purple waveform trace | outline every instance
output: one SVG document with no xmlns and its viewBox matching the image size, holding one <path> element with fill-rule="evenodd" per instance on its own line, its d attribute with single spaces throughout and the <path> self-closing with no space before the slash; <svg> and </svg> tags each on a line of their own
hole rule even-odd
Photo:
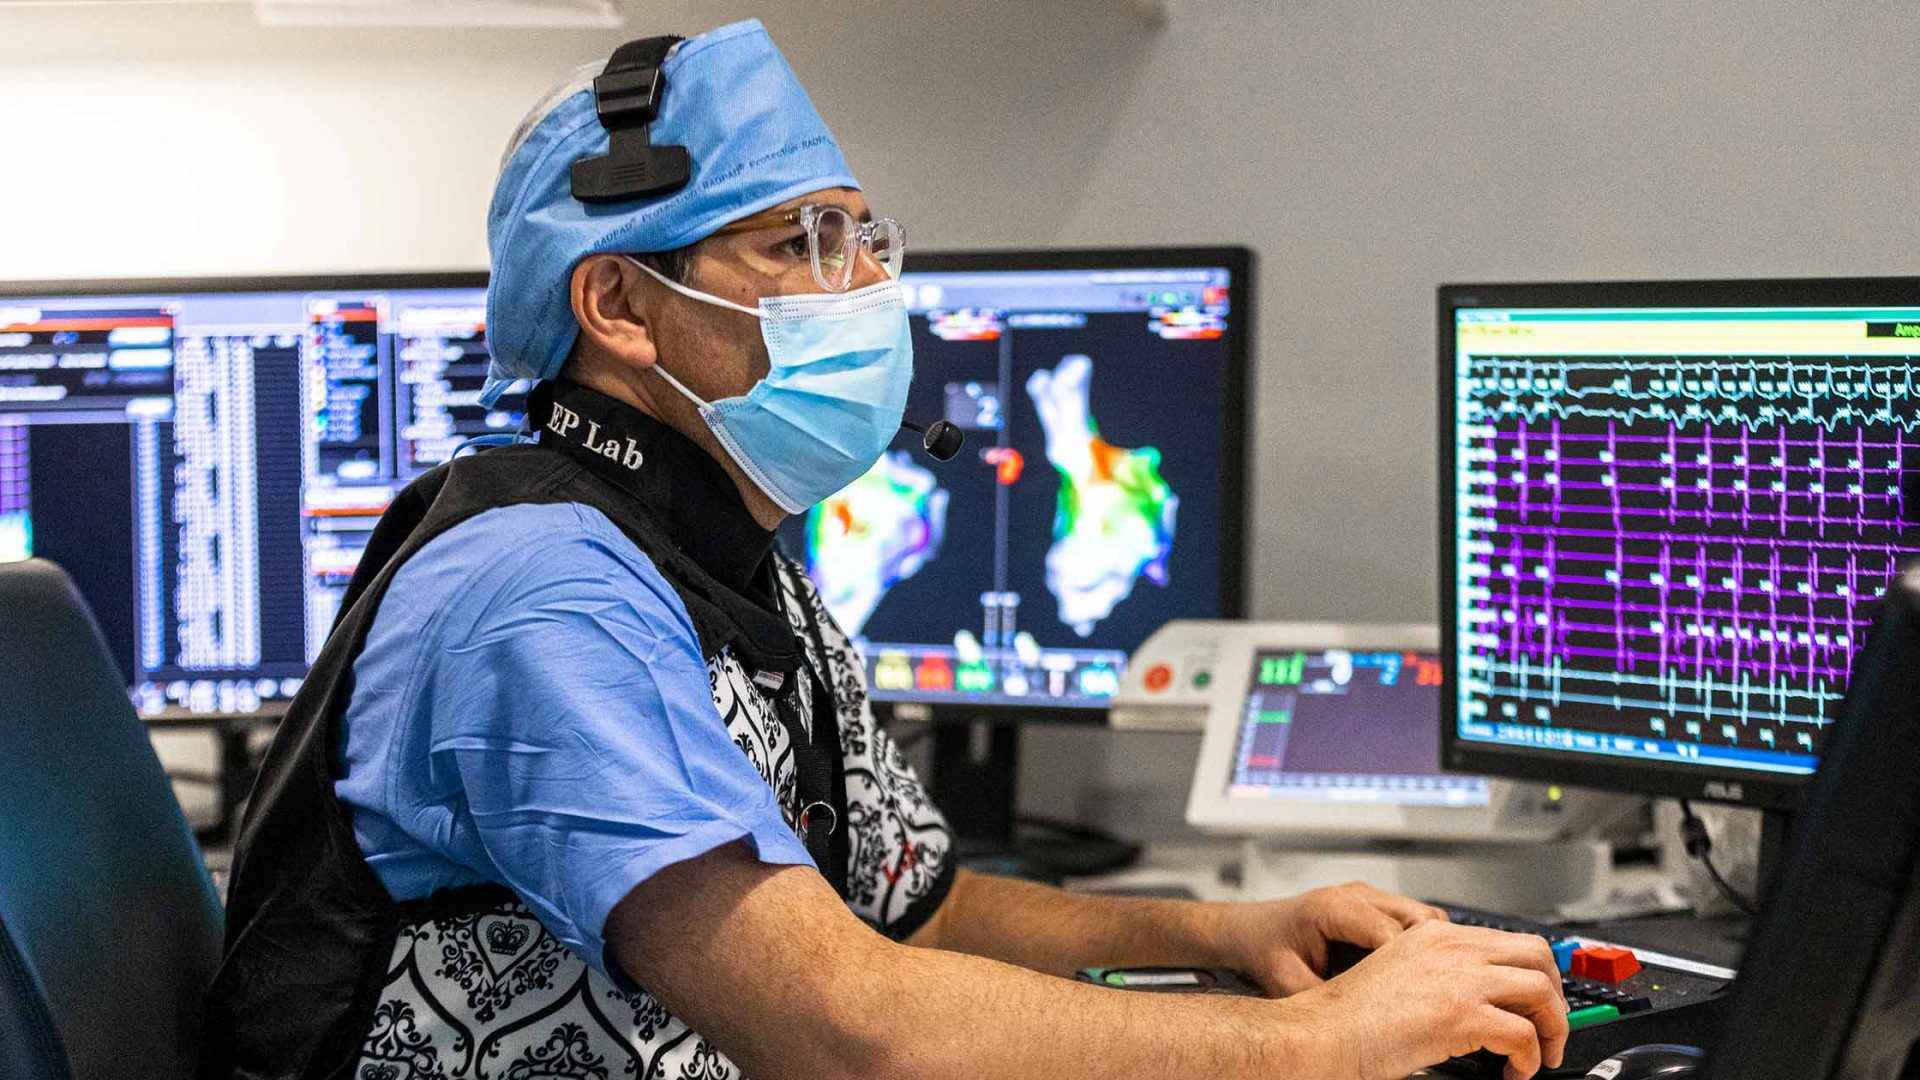
<svg viewBox="0 0 1920 1080">
<path fill-rule="evenodd" d="M 1766 749 L 1816 744 L 1870 622 L 1870 610 L 1901 561 L 1920 554 L 1920 475 L 1920 362 L 1913 358 L 1787 358 L 1511 357 L 1471 357 L 1459 383 L 1459 576 L 1468 610 L 1462 663 L 1482 681 L 1488 719 L 1635 736 L 1667 736 L 1672 723 L 1719 745 Z"/>
</svg>

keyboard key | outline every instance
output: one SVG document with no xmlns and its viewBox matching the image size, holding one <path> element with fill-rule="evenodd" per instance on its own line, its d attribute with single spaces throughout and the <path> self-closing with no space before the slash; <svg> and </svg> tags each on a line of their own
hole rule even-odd
<svg viewBox="0 0 1920 1080">
<path fill-rule="evenodd" d="M 1617 1018 L 1620 1014 L 1619 1008 L 1611 1004 L 1599 1004 L 1571 1011 L 1567 1017 L 1570 1029 L 1575 1030 Z"/>
<path fill-rule="evenodd" d="M 1573 955 L 1578 948 L 1578 944 L 1571 940 L 1562 940 L 1551 943 L 1551 947 L 1556 965 L 1562 974 L 1570 973 Z"/>
<path fill-rule="evenodd" d="M 1573 974 L 1579 977 L 1610 984 L 1622 981 L 1640 970 L 1641 966 L 1636 956 L 1629 949 L 1607 946 L 1594 946 L 1576 950 L 1572 958 L 1571 967 Z"/>
</svg>

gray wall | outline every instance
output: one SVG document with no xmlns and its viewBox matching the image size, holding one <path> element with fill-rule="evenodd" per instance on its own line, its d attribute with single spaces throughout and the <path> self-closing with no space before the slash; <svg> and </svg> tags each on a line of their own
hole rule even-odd
<svg viewBox="0 0 1920 1080">
<path fill-rule="evenodd" d="M 1920 204 L 1914 112 L 1920 12 L 1905 4 L 1298 1 L 1290 4 L 1168 0 L 1160 23 L 1126 0 L 649 2 L 632 32 L 703 27 L 755 12 L 765 18 L 841 137 L 877 205 L 907 221 L 915 246 L 1243 242 L 1261 255 L 1253 512 L 1254 612 L 1269 617 L 1404 619 L 1430 616 L 1435 582 L 1432 287 L 1447 280 L 1915 273 L 1910 209 Z M 0 11 L 0 277 L 480 265 L 484 203 L 501 141 L 547 82 L 629 34 L 261 31 L 241 7 Z M 1154 742 L 1063 734 L 1035 741 L 1059 792 L 1081 790 L 1064 768 L 1184 784 L 1182 755 Z M 38 162 L 71 151 L 59 172 Z"/>
</svg>

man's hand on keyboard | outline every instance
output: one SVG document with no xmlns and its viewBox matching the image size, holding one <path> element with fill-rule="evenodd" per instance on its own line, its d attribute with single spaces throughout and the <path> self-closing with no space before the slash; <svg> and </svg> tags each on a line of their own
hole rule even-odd
<svg viewBox="0 0 1920 1080">
<path fill-rule="evenodd" d="M 1331 1041 L 1353 1057 L 1340 1063 L 1337 1074 L 1372 1080 L 1397 1080 L 1427 1066 L 1484 1049 L 1507 1057 L 1506 1080 L 1524 1080 L 1543 1067 L 1560 1067 L 1569 1030 L 1560 977 L 1544 938 L 1433 921 L 1421 923 L 1394 937 L 1347 972 L 1292 999 L 1338 1036 Z"/>
<path fill-rule="evenodd" d="M 1222 947 L 1221 963 L 1250 975 L 1269 994 L 1280 998 L 1322 983 L 1329 975 L 1329 948 L 1342 943 L 1370 951 L 1379 949 L 1409 928 L 1430 921 L 1446 921 L 1447 915 L 1439 909 L 1359 882 L 1314 890 L 1288 899 L 1259 903 L 1228 905 L 1218 909 L 1220 924 L 1214 935 Z"/>
</svg>

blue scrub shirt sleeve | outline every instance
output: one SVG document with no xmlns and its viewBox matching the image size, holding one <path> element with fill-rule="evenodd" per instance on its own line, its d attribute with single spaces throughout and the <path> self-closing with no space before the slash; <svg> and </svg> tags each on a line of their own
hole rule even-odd
<svg viewBox="0 0 1920 1080">
<path fill-rule="evenodd" d="M 806 849 L 785 823 L 770 786 L 733 741 L 714 704 L 708 670 L 684 607 L 651 563 L 596 542 L 576 541 L 565 559 L 538 559 L 506 584 L 467 631 L 440 654 L 429 768 L 460 789 L 476 836 L 450 838 L 449 849 L 518 894 L 548 929 L 590 965 L 624 983 L 606 957 L 603 930 L 608 914 L 633 888 L 660 870 L 741 838 L 751 841 L 761 861 L 811 866 Z"/>
</svg>

